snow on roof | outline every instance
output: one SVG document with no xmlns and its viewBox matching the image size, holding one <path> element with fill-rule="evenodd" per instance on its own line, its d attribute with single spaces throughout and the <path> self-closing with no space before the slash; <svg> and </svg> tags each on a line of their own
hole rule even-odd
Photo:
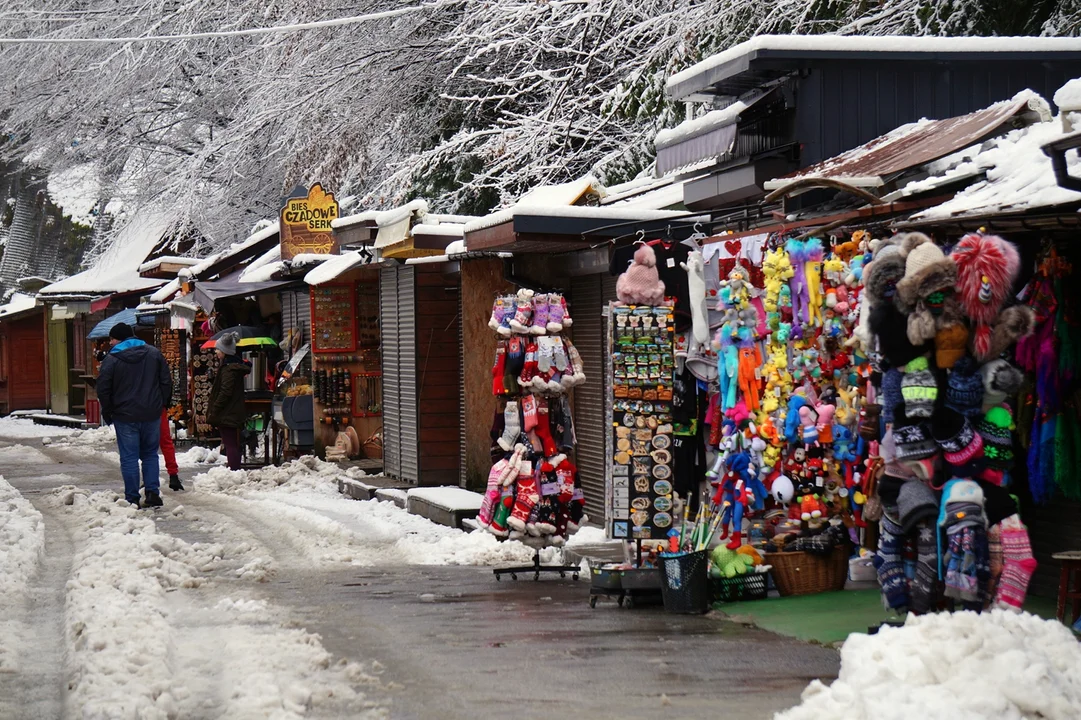
<svg viewBox="0 0 1081 720">
<path fill-rule="evenodd" d="M 15 292 L 6 304 L 0 306 L 0 317 L 4 317 L 20 313 L 33 308 L 37 305 L 36 296 Z"/>
<path fill-rule="evenodd" d="M 280 245 L 272 248 L 248 264 L 237 279 L 242 282 L 262 282 L 270 279 L 273 274 L 282 268 L 280 249 Z"/>
<path fill-rule="evenodd" d="M 658 132 L 654 141 L 655 147 L 659 150 L 737 122 L 742 112 L 749 106 L 747 102 L 737 101 L 724 108 L 711 111 L 698 118 L 686 121 L 670 129 L 664 129 Z"/>
<path fill-rule="evenodd" d="M 411 231 L 414 236 L 422 234 L 425 235 L 433 235 L 459 238 L 463 237 L 465 224 L 451 223 L 432 224 L 424 223 L 413 226 Z"/>
<path fill-rule="evenodd" d="M 445 252 L 448 255 L 459 254 L 467 252 L 467 249 L 464 240 L 456 240 L 447 245 Z"/>
<path fill-rule="evenodd" d="M 1081 51 L 1081 39 L 1060 37 L 949 37 L 804 35 L 762 35 L 729 48 L 671 76 L 665 85 L 669 91 L 701 74 L 744 58 L 756 56 L 761 50 L 815 53 L 853 53 L 866 52 L 879 54 L 898 53 L 912 53 L 932 55 L 946 53 L 1036 53 Z"/>
<path fill-rule="evenodd" d="M 588 174 L 575 180 L 562 184 L 538 186 L 528 192 L 518 200 L 516 204 L 539 205 L 572 205 L 592 190 L 597 193 L 603 198 L 606 192 L 603 185 L 593 176 Z"/>
<path fill-rule="evenodd" d="M 331 228 L 336 229 L 346 228 L 358 224 L 373 221 L 378 228 L 394 224 L 412 215 L 423 216 L 427 215 L 428 205 L 425 199 L 416 199 L 398 207 L 383 211 L 371 210 L 331 220 Z"/>
<path fill-rule="evenodd" d="M 288 262 L 294 267 L 302 265 L 319 264 L 324 262 L 335 256 L 327 254 L 305 253 L 298 253 Z"/>
<path fill-rule="evenodd" d="M 279 232 L 279 222 L 275 221 L 260 230 L 254 233 L 244 240 L 233 244 L 226 250 L 213 254 L 187 269 L 187 275 L 196 277 L 221 259 L 238 254 Z"/>
<path fill-rule="evenodd" d="M 671 182 L 642 193 L 638 194 L 617 202 L 606 205 L 606 207 L 615 207 L 659 210 L 668 208 L 673 205 L 681 205 L 684 200 L 684 182 Z"/>
<path fill-rule="evenodd" d="M 42 294 L 94 293 L 99 294 L 126 292 L 156 288 L 165 283 L 161 280 L 142 278 L 139 273 L 139 268 L 173 223 L 175 217 L 159 210 L 144 210 L 133 217 L 114 235 L 111 243 L 92 268 L 47 286 L 41 290 Z"/>
<path fill-rule="evenodd" d="M 1061 111 L 1074 111 L 1081 110 L 1081 78 L 1076 78 L 1067 82 L 1057 91 L 1053 97 L 1054 103 L 1058 106 Z"/>
<path fill-rule="evenodd" d="M 161 256 L 144 263 L 138 268 L 140 273 L 145 272 L 160 267 L 160 265 L 168 263 L 169 264 L 184 265 L 189 267 L 197 264 L 202 261 L 197 258 L 191 258 L 175 256 Z"/>
<path fill-rule="evenodd" d="M 528 205 L 518 204 L 510 208 L 484 217 L 466 224 L 464 229 L 466 234 L 508 222 L 518 215 L 533 215 L 553 217 L 582 218 L 589 218 L 638 221 L 661 220 L 672 218 L 683 218 L 687 213 L 679 211 L 643 209 L 626 205 L 611 205 L 596 207 Z"/>
<path fill-rule="evenodd" d="M 1063 136 L 1062 126 L 1056 119 L 1013 131 L 1004 136 L 987 141 L 971 161 L 974 167 L 984 171 L 986 179 L 968 187 L 948 201 L 913 216 L 912 220 L 931 220 L 1019 211 L 1071 203 L 1081 203 L 1081 193 L 1061 188 L 1056 181 L 1050 159 L 1042 151 L 1040 147 Z M 1072 174 L 1076 175 L 1081 167 L 1081 160 L 1073 154 L 1067 154 L 1067 162 Z"/>
<path fill-rule="evenodd" d="M 440 213 L 429 213 L 424 217 L 425 223 L 432 224 L 464 224 L 473 220 L 477 219 L 477 216 L 460 215 Z"/>
<path fill-rule="evenodd" d="M 149 297 L 149 301 L 155 303 L 163 303 L 170 299 L 180 288 L 180 279 L 173 279 L 159 289 Z"/>
<path fill-rule="evenodd" d="M 310 285 L 318 285 L 332 281 L 349 270 L 360 265 L 370 263 L 372 258 L 371 251 L 349 251 L 336 256 L 330 256 L 323 262 L 307 273 L 304 277 L 304 282 Z"/>
</svg>

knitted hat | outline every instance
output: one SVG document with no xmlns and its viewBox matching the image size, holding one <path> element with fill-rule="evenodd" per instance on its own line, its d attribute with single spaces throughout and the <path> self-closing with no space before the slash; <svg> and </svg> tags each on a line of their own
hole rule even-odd
<svg viewBox="0 0 1081 720">
<path fill-rule="evenodd" d="M 1020 256 L 1015 246 L 997 236 L 971 233 L 961 239 L 950 253 L 956 268 L 956 286 L 959 300 L 966 315 L 974 325 L 973 343 L 978 358 L 988 357 L 991 327 L 1002 308 L 1020 269 Z"/>
<path fill-rule="evenodd" d="M 905 260 L 899 244 L 889 244 L 880 248 L 875 255 L 873 260 L 864 270 L 864 290 L 871 305 L 877 306 L 887 302 L 892 303 L 894 297 L 896 284 L 904 276 L 905 268 Z"/>
<path fill-rule="evenodd" d="M 891 368 L 883 373 L 881 384 L 882 414 L 886 423 L 894 423 L 895 413 L 903 414 L 904 408 L 899 407 L 905 401 L 902 392 L 902 383 L 904 375 L 898 368 Z"/>
<path fill-rule="evenodd" d="M 982 436 L 984 443 L 984 453 L 987 459 L 988 467 L 1006 471 L 1012 469 L 1014 457 L 1011 432 L 1013 425 L 1013 419 L 1012 414 L 1008 407 L 1003 405 L 991 409 L 976 425 L 977 432 Z"/>
<path fill-rule="evenodd" d="M 905 535 L 912 532 L 921 521 L 930 520 L 937 516 L 939 508 L 934 492 L 924 483 L 919 481 L 908 481 L 903 484 L 900 489 L 897 502 L 899 518 Z"/>
<path fill-rule="evenodd" d="M 977 482 L 970 480 L 954 478 L 943 488 L 942 507 L 957 503 L 971 503 L 983 507 L 984 503 L 984 497 L 983 490 Z"/>
<path fill-rule="evenodd" d="M 127 324 L 123 322 L 118 322 L 109 330 L 109 337 L 119 341 L 123 341 L 133 337 L 134 333 L 131 327 Z"/>
<path fill-rule="evenodd" d="M 1008 489 L 983 480 L 976 480 L 984 494 L 984 507 L 989 527 L 999 524 L 1004 519 L 1018 512 L 1017 504 Z"/>
<path fill-rule="evenodd" d="M 980 414 L 984 391 L 984 385 L 980 374 L 976 372 L 975 364 L 972 358 L 966 356 L 957 361 L 949 374 L 947 382 L 945 406 L 962 414 L 969 417 L 974 417 Z"/>
<path fill-rule="evenodd" d="M 1023 381 L 1023 374 L 1006 360 L 998 359 L 990 362 L 982 366 L 979 371 L 984 390 L 982 408 L 985 413 L 1003 402 L 1008 398 L 1016 395 Z"/>
<path fill-rule="evenodd" d="M 965 476 L 976 474 L 972 471 L 977 469 L 974 464 L 983 458 L 983 441 L 966 416 L 947 408 L 943 408 L 936 413 L 932 425 L 932 433 L 937 444 L 942 448 L 946 462 L 953 468 L 954 474 Z"/>
<path fill-rule="evenodd" d="M 235 355 L 239 338 L 238 334 L 234 332 L 228 332 L 219 337 L 215 344 L 215 349 L 220 351 L 226 355 Z"/>
<path fill-rule="evenodd" d="M 896 459 L 900 461 L 908 461 L 919 460 L 931 457 L 937 452 L 938 448 L 930 433 L 928 426 L 922 423 L 907 425 L 895 425 L 893 429 L 893 435 L 896 448 Z"/>
<path fill-rule="evenodd" d="M 956 281 L 956 268 L 954 264 L 930 238 L 920 233 L 910 233 L 903 243 L 903 249 L 908 249 L 904 276 L 897 284 L 897 293 L 898 307 L 904 310 L 912 310 L 918 301 L 937 291 L 945 290 L 953 287 Z"/>
<path fill-rule="evenodd" d="M 899 477 L 888 474 L 883 474 L 879 479 L 877 483 L 876 490 L 881 501 L 887 505 L 897 505 L 899 501 L 899 496 L 901 488 L 906 484 L 912 481 L 902 477 Z"/>
<path fill-rule="evenodd" d="M 953 367 L 957 361 L 965 355 L 970 332 L 964 324 L 954 324 L 940 328 L 936 333 L 934 339 L 936 366 L 942 369 L 948 369 Z"/>
<path fill-rule="evenodd" d="M 909 417 L 931 417 L 938 394 L 937 381 L 929 369 L 929 364 L 926 357 L 921 356 L 911 361 L 905 365 L 904 374 L 901 385 L 901 393 L 905 403 L 905 414 Z"/>
</svg>

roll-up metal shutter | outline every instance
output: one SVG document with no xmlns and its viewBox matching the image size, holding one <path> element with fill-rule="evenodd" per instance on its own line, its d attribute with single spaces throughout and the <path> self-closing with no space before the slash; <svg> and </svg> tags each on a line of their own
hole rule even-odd
<svg viewBox="0 0 1081 720">
<path fill-rule="evenodd" d="M 287 334 L 292 329 L 300 330 L 304 342 L 310 341 L 310 302 L 308 293 L 303 291 L 287 291 L 280 294 L 280 298 L 282 310 L 282 320 L 283 332 Z"/>
<path fill-rule="evenodd" d="M 601 275 L 589 275 L 571 279 L 570 315 L 573 319 L 572 340 L 582 359 L 586 382 L 574 389 L 574 427 L 577 443 L 575 454 L 580 480 L 586 501 L 586 511 L 595 522 L 603 522 L 604 512 L 605 474 L 607 461 L 606 452 L 606 439 L 610 431 L 605 426 L 605 342 L 602 315 L 603 308 Z"/>
<path fill-rule="evenodd" d="M 396 266 L 380 270 L 380 300 L 379 304 L 381 347 L 383 407 L 383 451 L 384 473 L 389 476 L 399 478 L 401 471 L 401 448 L 399 427 L 400 421 L 399 363 L 398 288 Z"/>
<path fill-rule="evenodd" d="M 419 442 L 417 394 L 417 351 L 415 280 L 415 266 L 398 266 L 397 280 L 399 343 L 398 354 L 400 416 L 399 422 L 401 462 L 400 467 L 400 480 L 417 484 L 419 477 Z"/>
</svg>

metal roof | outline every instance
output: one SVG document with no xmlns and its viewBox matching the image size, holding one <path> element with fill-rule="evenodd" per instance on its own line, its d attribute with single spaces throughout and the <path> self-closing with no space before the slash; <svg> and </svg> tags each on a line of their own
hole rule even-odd
<svg viewBox="0 0 1081 720">
<path fill-rule="evenodd" d="M 845 181 L 857 186 L 878 187 L 904 171 L 924 165 L 1008 131 L 1034 123 L 1050 115 L 1046 102 L 1033 93 L 1020 93 L 1012 100 L 998 103 L 977 112 L 941 120 L 924 120 L 902 126 L 863 145 L 787 176 L 766 183 L 766 189 L 777 189 L 806 178 L 827 178 Z"/>
</svg>

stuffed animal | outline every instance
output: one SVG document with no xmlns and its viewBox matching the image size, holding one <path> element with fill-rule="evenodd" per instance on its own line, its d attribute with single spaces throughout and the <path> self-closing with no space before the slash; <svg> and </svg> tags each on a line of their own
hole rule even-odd
<svg viewBox="0 0 1081 720">
<path fill-rule="evenodd" d="M 617 297 L 622 303 L 649 305 L 653 306 L 660 305 L 663 301 L 665 293 L 664 283 L 660 280 L 656 265 L 656 256 L 652 248 L 646 244 L 642 244 L 634 254 L 633 262 L 617 281 Z"/>
<path fill-rule="evenodd" d="M 748 573 L 754 565 L 754 559 L 748 554 L 738 552 L 720 544 L 711 552 L 712 572 L 716 577 L 731 578 Z"/>
</svg>

